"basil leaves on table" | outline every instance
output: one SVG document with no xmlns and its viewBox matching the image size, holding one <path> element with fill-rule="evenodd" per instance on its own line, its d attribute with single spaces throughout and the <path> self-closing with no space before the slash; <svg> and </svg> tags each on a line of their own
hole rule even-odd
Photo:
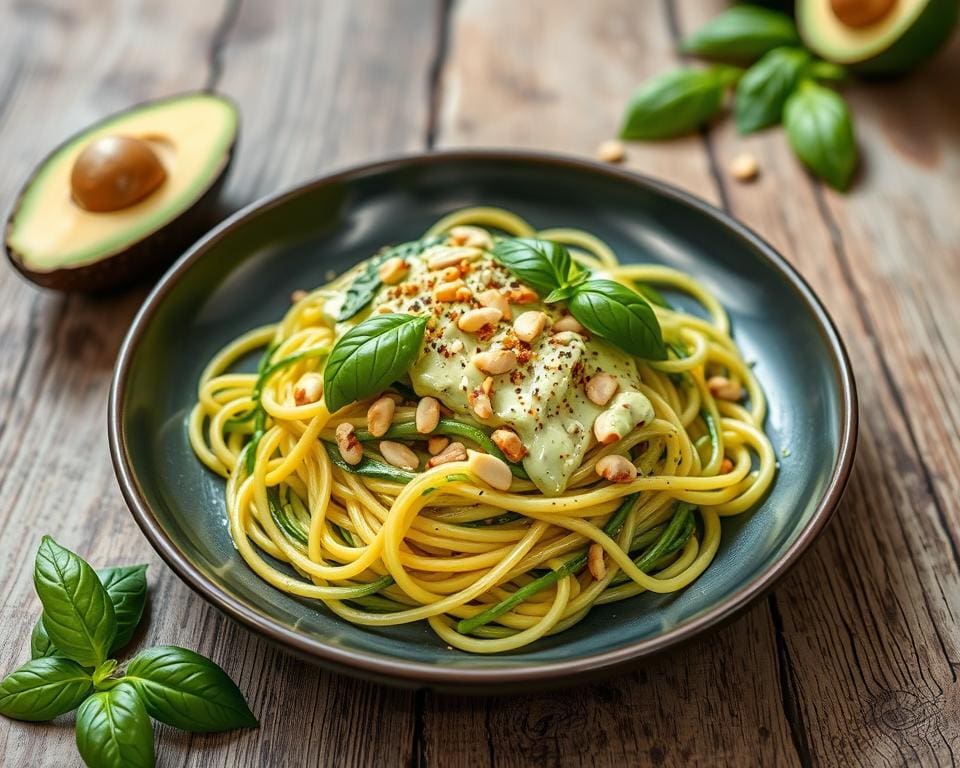
<svg viewBox="0 0 960 768">
<path fill-rule="evenodd" d="M 737 61 L 752 61 L 777 47 L 798 45 L 800 40 L 795 24 L 787 14 L 760 7 L 748 5 L 737 5 L 721 13 L 684 40 L 683 48 L 686 52 L 703 57 L 727 59 Z"/>
<path fill-rule="evenodd" d="M 790 143 L 794 151 L 811 170 L 836 189 L 843 191 L 848 187 L 857 163 L 857 150 L 850 113 L 843 98 L 833 91 L 810 80 L 805 80 L 788 99 L 784 108 L 784 123 Z"/>
<path fill-rule="evenodd" d="M 390 313 L 372 316 L 348 331 L 339 339 L 331 352 L 324 370 L 324 397 L 327 408 L 332 413 L 346 405 L 383 390 L 398 378 L 405 374 L 420 354 L 428 317 Z"/>
<path fill-rule="evenodd" d="M 805 49 L 781 47 L 773 50 L 763 56 L 758 62 L 748 69 L 738 83 L 735 96 L 734 111 L 737 128 L 743 135 L 780 122 L 785 101 L 793 90 L 811 59 L 810 55 Z"/>
<path fill-rule="evenodd" d="M 722 108 L 727 88 L 736 82 L 742 72 L 739 68 L 717 65 L 706 69 L 681 69 L 668 72 L 653 78 L 639 88 L 631 97 L 620 133 L 621 138 L 646 140 L 667 138 L 694 131 L 715 116 Z"/>
<path fill-rule="evenodd" d="M 0 681 L 0 715 L 27 721 L 48 721 L 79 707 L 75 721 L 78 750 L 88 766 L 154 766 L 155 758 L 150 716 L 186 730 L 206 732 L 258 725 L 236 685 L 219 666 L 195 652 L 167 645 L 141 651 L 125 669 L 108 654 L 130 642 L 143 613 L 147 592 L 146 565 L 94 570 L 81 558 L 44 535 L 37 555 L 34 579 L 44 612 L 30 635 L 32 659 Z"/>
</svg>

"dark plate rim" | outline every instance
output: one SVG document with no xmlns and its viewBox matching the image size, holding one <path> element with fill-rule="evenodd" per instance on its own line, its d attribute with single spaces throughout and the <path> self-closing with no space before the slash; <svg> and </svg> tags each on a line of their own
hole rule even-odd
<svg viewBox="0 0 960 768">
<path fill-rule="evenodd" d="M 402 155 L 390 159 L 351 166 L 249 204 L 222 221 L 184 253 L 160 279 L 136 315 L 121 346 L 111 384 L 108 406 L 108 429 L 111 458 L 124 499 L 141 530 L 162 559 L 192 589 L 235 620 L 289 650 L 345 672 L 404 685 L 454 685 L 471 687 L 566 682 L 595 676 L 683 642 L 727 620 L 762 596 L 796 561 L 824 529 L 838 506 L 852 469 L 858 433 L 858 404 L 856 386 L 849 358 L 833 320 L 805 279 L 765 240 L 726 213 L 683 190 L 635 172 L 560 154 L 519 150 L 456 150 Z M 167 536 L 138 487 L 123 428 L 124 396 L 135 351 L 157 308 L 187 270 L 223 237 L 247 220 L 310 191 L 363 176 L 417 166 L 471 161 L 516 162 L 564 168 L 570 171 L 603 175 L 646 188 L 718 220 L 769 262 L 798 293 L 819 325 L 830 352 L 841 395 L 838 418 L 841 432 L 838 455 L 826 490 L 806 526 L 782 556 L 732 595 L 690 621 L 653 638 L 644 639 L 610 651 L 555 662 L 476 669 L 431 664 L 338 648 L 301 634 L 250 607 L 205 577 Z"/>
</svg>

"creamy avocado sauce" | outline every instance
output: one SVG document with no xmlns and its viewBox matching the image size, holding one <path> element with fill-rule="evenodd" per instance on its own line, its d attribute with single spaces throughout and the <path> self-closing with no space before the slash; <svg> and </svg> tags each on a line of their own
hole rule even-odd
<svg viewBox="0 0 960 768">
<path fill-rule="evenodd" d="M 646 397 L 638 392 L 639 378 L 634 360 L 602 340 L 570 331 L 552 333 L 549 325 L 532 343 L 521 342 L 513 332 L 512 321 L 523 312 L 539 309 L 554 321 L 563 315 L 557 305 L 545 305 L 536 300 L 510 304 L 511 316 L 474 334 L 459 330 L 457 321 L 466 311 L 480 307 L 476 297 L 493 287 L 509 297 L 523 295 L 523 287 L 508 271 L 485 254 L 460 266 L 460 278 L 473 295 L 466 301 L 439 302 L 432 295 L 443 278 L 443 270 L 428 270 L 427 261 L 439 251 L 432 247 L 419 256 L 406 258 L 409 269 L 400 283 L 382 287 L 372 302 L 372 311 L 432 315 L 421 356 L 409 372 L 412 387 L 419 396 L 435 396 L 461 420 L 492 427 L 509 426 L 519 435 L 527 451 L 522 464 L 532 480 L 544 494 L 561 494 L 589 448 L 596 444 L 592 424 L 601 412 L 615 407 L 618 429 L 623 435 L 653 418 L 653 409 Z M 489 395 L 493 414 L 488 418 L 478 418 L 470 399 L 482 391 L 487 375 L 472 363 L 475 354 L 493 349 L 513 349 L 519 362 L 513 370 L 493 377 Z M 597 406 L 587 397 L 585 386 L 591 377 L 602 371 L 617 377 L 619 392 L 605 407 Z M 335 312 L 340 297 L 333 293 L 324 310 L 328 314 Z M 355 324 L 351 321 L 338 326 L 338 334 Z M 336 286 L 341 289 L 350 283 L 349 278 Z"/>
</svg>

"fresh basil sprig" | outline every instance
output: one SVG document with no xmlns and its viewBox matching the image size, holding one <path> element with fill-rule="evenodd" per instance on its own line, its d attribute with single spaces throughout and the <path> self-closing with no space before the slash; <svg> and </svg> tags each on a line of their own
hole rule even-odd
<svg viewBox="0 0 960 768">
<path fill-rule="evenodd" d="M 506 238 L 497 242 L 491 253 L 493 258 L 504 266 L 519 279 L 545 297 L 562 286 L 566 286 L 574 278 L 586 273 L 573 262 L 568 251 L 563 245 L 551 241 L 532 238 Z"/>
<path fill-rule="evenodd" d="M 666 350 L 657 318 L 650 304 L 637 293 L 621 284 L 607 279 L 591 279 L 575 287 L 568 303 L 569 311 L 587 330 L 631 354 L 644 359 L 660 360 L 666 358 Z"/>
<path fill-rule="evenodd" d="M 715 116 L 722 109 L 726 90 L 737 81 L 743 70 L 734 67 L 718 65 L 705 69 L 681 69 L 668 72 L 653 78 L 639 88 L 631 97 L 620 133 L 620 138 L 629 139 L 650 140 L 667 138 L 692 132 Z"/>
<path fill-rule="evenodd" d="M 784 123 L 791 146 L 800 159 L 815 173 L 836 189 L 843 191 L 848 187 L 857 163 L 857 150 L 851 117 L 844 99 L 834 91 L 809 80 L 804 80 L 787 100 L 784 109 Z"/>
<path fill-rule="evenodd" d="M 372 316 L 348 331 L 339 339 L 331 352 L 324 371 L 324 398 L 327 409 L 332 413 L 348 404 L 381 391 L 406 373 L 420 354 L 428 317 L 390 313 Z"/>
<path fill-rule="evenodd" d="M 785 101 L 793 90 L 812 58 L 804 48 L 781 47 L 766 53 L 761 59 L 748 69 L 738 83 L 735 94 L 734 111 L 737 128 L 741 134 L 746 134 L 780 122 Z"/>
<path fill-rule="evenodd" d="M 703 57 L 749 62 L 778 47 L 798 45 L 800 40 L 795 24 L 789 16 L 783 13 L 760 7 L 748 5 L 736 5 L 721 13 L 683 41 L 683 48 L 686 52 Z"/>
<path fill-rule="evenodd" d="M 153 766 L 155 761 L 151 717 L 191 731 L 217 731 L 257 725 L 238 688 L 220 667 L 195 652 L 171 646 L 148 649 L 137 655 L 125 670 L 107 653 L 129 642 L 143 614 L 147 590 L 144 566 L 108 568 L 96 572 L 81 558 L 44 535 L 37 555 L 34 579 L 43 608 L 42 619 L 35 625 L 31 639 L 32 659 L 0 681 L 0 714 L 10 718 L 29 721 L 47 721 L 79 707 L 76 719 L 77 747 L 86 764 L 98 768 Z"/>
</svg>

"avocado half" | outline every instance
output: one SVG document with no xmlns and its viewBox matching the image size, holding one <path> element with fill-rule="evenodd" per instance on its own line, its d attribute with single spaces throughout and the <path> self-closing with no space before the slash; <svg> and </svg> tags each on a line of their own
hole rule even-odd
<svg viewBox="0 0 960 768">
<path fill-rule="evenodd" d="M 832 0 L 797 0 L 796 11 L 798 29 L 806 45 L 824 59 L 847 66 L 861 73 L 884 74 L 898 74 L 908 71 L 937 51 L 949 37 L 955 26 L 960 8 L 960 0 L 896 0 L 885 14 L 875 22 L 862 26 L 851 26 L 841 21 L 834 11 Z"/>
<path fill-rule="evenodd" d="M 240 112 L 231 100 L 206 92 L 196 92 L 145 102 L 111 116 L 71 137 L 44 159 L 22 189 L 6 223 L 4 243 L 9 262 L 32 283 L 59 290 L 96 292 L 119 288 L 170 263 L 196 238 L 227 174 L 238 132 Z M 70 179 L 77 159 L 83 151 L 106 137 L 130 137 L 150 147 L 166 173 L 162 183 L 139 200 L 118 210 L 94 211 L 82 207 L 75 198 Z"/>
</svg>

